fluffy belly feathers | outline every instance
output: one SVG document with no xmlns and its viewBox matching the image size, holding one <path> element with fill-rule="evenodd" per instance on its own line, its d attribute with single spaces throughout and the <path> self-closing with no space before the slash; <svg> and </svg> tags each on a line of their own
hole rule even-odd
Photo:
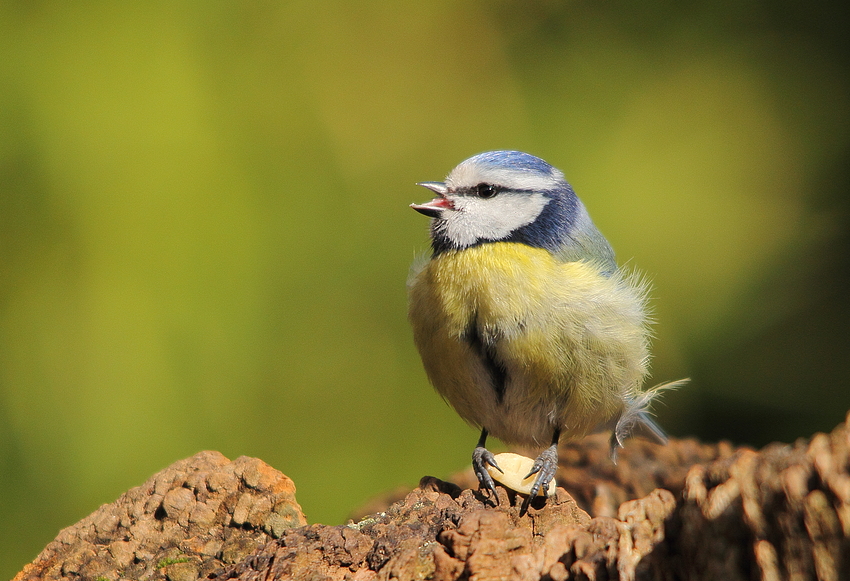
<svg viewBox="0 0 850 581">
<path fill-rule="evenodd" d="M 515 243 L 499 242 L 443 253 L 427 262 L 410 281 L 410 317 L 417 346 L 431 383 L 465 420 L 510 444 L 539 445 L 550 443 L 553 428 L 561 428 L 563 438 L 583 436 L 619 414 L 626 399 L 638 393 L 646 372 L 649 355 L 645 310 L 645 290 L 634 278 L 617 273 L 606 277 L 590 262 L 559 262 L 549 251 Z"/>
</svg>

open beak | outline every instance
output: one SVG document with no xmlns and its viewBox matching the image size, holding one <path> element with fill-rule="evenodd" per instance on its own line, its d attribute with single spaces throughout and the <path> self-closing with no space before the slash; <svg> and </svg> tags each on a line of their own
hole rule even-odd
<svg viewBox="0 0 850 581">
<path fill-rule="evenodd" d="M 420 213 L 433 218 L 438 218 L 444 210 L 454 208 L 453 203 L 445 197 L 448 191 L 448 187 L 442 182 L 420 182 L 416 184 L 427 188 L 435 192 L 438 196 L 429 202 L 421 204 L 411 204 L 410 207 Z"/>
</svg>

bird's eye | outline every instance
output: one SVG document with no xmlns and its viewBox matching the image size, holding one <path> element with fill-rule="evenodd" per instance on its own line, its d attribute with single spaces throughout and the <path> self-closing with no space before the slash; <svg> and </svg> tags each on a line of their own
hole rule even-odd
<svg viewBox="0 0 850 581">
<path fill-rule="evenodd" d="M 498 192 L 496 187 L 490 184 L 482 183 L 476 186 L 476 194 L 481 198 L 486 199 L 493 198 Z"/>
</svg>

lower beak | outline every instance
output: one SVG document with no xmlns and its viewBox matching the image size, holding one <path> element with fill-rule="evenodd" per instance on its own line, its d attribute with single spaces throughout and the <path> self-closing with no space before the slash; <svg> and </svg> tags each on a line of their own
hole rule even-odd
<svg viewBox="0 0 850 581">
<path fill-rule="evenodd" d="M 420 213 L 433 218 L 438 218 L 444 210 L 453 209 L 454 205 L 450 200 L 445 197 L 448 190 L 447 186 L 441 182 L 421 182 L 416 184 L 427 188 L 438 194 L 439 196 L 429 202 L 421 204 L 411 204 L 410 207 Z"/>
</svg>

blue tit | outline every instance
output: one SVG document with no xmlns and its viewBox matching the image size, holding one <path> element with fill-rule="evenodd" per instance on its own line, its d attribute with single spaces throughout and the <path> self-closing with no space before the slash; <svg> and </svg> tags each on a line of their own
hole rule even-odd
<svg viewBox="0 0 850 581">
<path fill-rule="evenodd" d="M 649 418 L 648 405 L 660 390 L 678 383 L 642 391 L 650 357 L 646 283 L 639 277 L 619 269 L 611 248 L 560 171 L 536 156 L 516 151 L 492 151 L 468 158 L 451 171 L 444 182 L 419 182 L 438 196 L 430 202 L 410 206 L 430 218 L 432 257 L 412 269 L 409 282 L 409 314 L 415 342 L 431 383 L 464 420 L 482 431 L 473 455 L 473 467 L 480 484 L 495 495 L 495 486 L 486 466 L 501 470 L 486 446 L 488 434 L 512 445 L 543 448 L 527 478 L 536 474 L 529 499 L 548 487 L 557 467 L 559 441 L 611 428 L 612 455 L 634 427 L 661 443 L 667 441 L 663 431 Z"/>
</svg>

